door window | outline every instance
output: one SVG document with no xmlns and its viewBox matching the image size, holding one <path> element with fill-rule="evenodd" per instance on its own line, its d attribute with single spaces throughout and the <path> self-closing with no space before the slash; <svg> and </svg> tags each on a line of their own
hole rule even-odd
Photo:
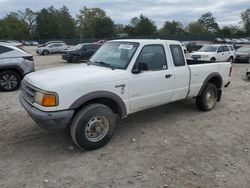
<svg viewBox="0 0 250 188">
<path fill-rule="evenodd" d="M 230 51 L 228 47 L 227 46 L 223 46 L 223 51 L 226 52 Z"/>
<path fill-rule="evenodd" d="M 223 47 L 221 47 L 223 46 L 219 47 L 217 53 L 219 53 L 223 52 Z"/>
<path fill-rule="evenodd" d="M 170 45 L 170 47 L 173 59 L 173 62 L 176 67 L 185 66 L 186 62 L 185 64 L 185 59 L 183 54 L 183 50 L 181 46 L 179 45 Z"/>
<path fill-rule="evenodd" d="M 148 45 L 144 47 L 143 48 L 138 57 L 136 63 L 136 67 L 139 63 L 143 63 L 144 65 L 144 70 L 147 71 L 154 71 L 167 69 L 167 64 L 165 52 L 164 47 L 161 45 Z"/>
</svg>

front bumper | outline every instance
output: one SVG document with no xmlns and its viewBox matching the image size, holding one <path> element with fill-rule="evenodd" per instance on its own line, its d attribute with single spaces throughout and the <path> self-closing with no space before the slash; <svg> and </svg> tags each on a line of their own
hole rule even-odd
<svg viewBox="0 0 250 188">
<path fill-rule="evenodd" d="M 51 112 L 45 112 L 38 109 L 29 104 L 20 94 L 19 98 L 20 102 L 24 108 L 30 116 L 36 123 L 38 126 L 44 129 L 51 131 L 62 130 L 66 129 L 66 128 L 70 123 L 74 113 L 74 110 L 70 110 Z"/>
<path fill-rule="evenodd" d="M 66 54 L 62 54 L 62 59 L 68 61 L 72 60 L 71 59 L 71 56 L 70 56 Z"/>
</svg>

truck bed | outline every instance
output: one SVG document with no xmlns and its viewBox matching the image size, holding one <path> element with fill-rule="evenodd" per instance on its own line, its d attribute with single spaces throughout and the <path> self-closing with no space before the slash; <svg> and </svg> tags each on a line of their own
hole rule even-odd
<svg viewBox="0 0 250 188">
<path fill-rule="evenodd" d="M 229 74 L 231 66 L 231 63 L 227 62 L 218 62 L 216 63 L 203 63 L 197 64 L 199 63 L 193 64 L 189 64 L 188 66 L 190 70 L 191 74 L 190 87 L 190 91 L 189 96 L 195 96 L 197 95 L 205 80 L 211 73 L 219 73 L 223 79 L 222 87 L 223 86 L 230 80 Z"/>
</svg>

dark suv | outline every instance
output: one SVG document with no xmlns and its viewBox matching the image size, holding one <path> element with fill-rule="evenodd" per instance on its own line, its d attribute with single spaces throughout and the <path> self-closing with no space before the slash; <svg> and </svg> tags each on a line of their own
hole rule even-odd
<svg viewBox="0 0 250 188">
<path fill-rule="evenodd" d="M 82 60 L 88 60 L 101 46 L 101 44 L 95 43 L 82 43 L 84 44 L 79 44 L 72 49 L 66 50 L 64 51 L 62 55 L 62 59 L 67 60 L 69 62 L 78 63 Z"/>
</svg>

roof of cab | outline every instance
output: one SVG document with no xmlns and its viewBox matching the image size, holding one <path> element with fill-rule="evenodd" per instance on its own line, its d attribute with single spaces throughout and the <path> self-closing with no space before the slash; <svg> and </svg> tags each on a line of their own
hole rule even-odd
<svg viewBox="0 0 250 188">
<path fill-rule="evenodd" d="M 178 41 L 173 40 L 169 40 L 153 39 L 119 39 L 115 40 L 108 41 L 110 42 L 136 42 L 144 45 L 155 44 L 176 44 L 180 45 L 182 44 Z"/>
</svg>

